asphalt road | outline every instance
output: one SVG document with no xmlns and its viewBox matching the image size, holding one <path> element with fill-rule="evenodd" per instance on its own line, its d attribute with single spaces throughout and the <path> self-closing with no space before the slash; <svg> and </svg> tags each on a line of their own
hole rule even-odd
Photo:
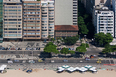
<svg viewBox="0 0 116 77">
<path fill-rule="evenodd" d="M 102 51 L 100 50 L 96 47 L 91 44 L 88 44 L 91 46 L 86 50 L 88 51 L 84 54 L 89 55 L 100 55 L 98 54 Z"/>
<path fill-rule="evenodd" d="M 81 64 L 85 63 L 84 64 L 88 63 L 93 64 L 97 64 L 96 61 L 98 60 L 92 60 L 88 61 L 81 59 L 79 60 L 69 60 L 66 62 L 63 61 L 65 60 L 54 60 L 54 63 L 83 63 Z M 112 60 L 103 60 L 102 59 L 101 64 L 114 64 L 114 61 Z M 38 60 L 34 60 L 36 64 L 37 63 L 51 63 L 51 60 L 46 60 L 42 62 L 38 62 Z M 0 63 L 8 63 L 8 61 L 6 60 L 0 60 Z M 12 59 L 13 63 L 23 63 L 21 62 L 25 60 L 20 60 L 18 61 L 20 62 L 16 62 L 13 60 Z M 26 63 L 30 63 L 28 61 L 30 60 L 26 60 L 25 59 Z"/>
<path fill-rule="evenodd" d="M 32 50 L 26 51 L 19 51 L 21 50 L 15 51 L 13 51 L 9 50 L 11 51 L 7 50 L 5 51 L 0 51 L 0 54 L 28 54 L 28 55 L 32 54 Z M 33 54 L 36 55 L 41 53 L 43 51 L 33 51 Z"/>
</svg>

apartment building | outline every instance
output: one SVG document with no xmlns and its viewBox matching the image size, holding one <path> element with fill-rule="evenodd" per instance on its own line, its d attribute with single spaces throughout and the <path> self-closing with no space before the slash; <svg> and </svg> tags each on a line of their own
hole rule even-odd
<svg viewBox="0 0 116 77">
<path fill-rule="evenodd" d="M 6 40 L 10 40 L 8 39 L 13 40 L 11 39 L 15 40 L 18 39 L 18 40 L 22 39 L 22 2 L 21 4 L 20 0 L 4 0 L 3 3 L 3 7 L 4 5 L 3 10 L 3 39 Z"/>
<path fill-rule="evenodd" d="M 47 39 L 49 35 L 51 38 L 54 38 L 54 20 L 55 22 L 54 17 L 54 0 L 41 0 L 41 25 L 42 29 L 41 27 L 42 32 L 41 33 L 42 39 Z"/>
<path fill-rule="evenodd" d="M 110 6 L 111 4 L 111 0 L 86 0 L 86 8 L 85 6 L 87 13 L 92 14 L 93 10 L 93 6 L 99 5 L 100 4 L 104 4 L 106 6 Z"/>
<path fill-rule="evenodd" d="M 33 39 L 37 40 L 41 39 L 41 1 L 23 1 L 23 40 L 33 40 Z"/>
<path fill-rule="evenodd" d="M 3 35 L 2 37 L 3 33 L 3 0 L 0 0 L 0 40 L 3 40 Z"/>
<path fill-rule="evenodd" d="M 93 23 L 94 21 L 95 31 L 97 33 L 102 32 L 106 34 L 106 33 L 110 33 L 113 37 L 115 36 L 114 33 L 114 12 L 108 9 L 108 7 L 102 5 L 98 5 L 94 7 L 93 18 L 94 16 Z"/>
</svg>

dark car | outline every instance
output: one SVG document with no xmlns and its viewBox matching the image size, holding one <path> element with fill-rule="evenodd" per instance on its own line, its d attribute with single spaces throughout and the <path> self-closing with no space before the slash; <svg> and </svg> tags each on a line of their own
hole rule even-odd
<svg viewBox="0 0 116 77">
<path fill-rule="evenodd" d="M 7 59 L 8 61 L 12 59 Z"/>
</svg>

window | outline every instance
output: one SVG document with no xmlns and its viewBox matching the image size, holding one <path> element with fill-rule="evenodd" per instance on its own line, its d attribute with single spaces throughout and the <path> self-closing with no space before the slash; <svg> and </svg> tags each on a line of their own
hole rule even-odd
<svg viewBox="0 0 116 77">
<path fill-rule="evenodd" d="M 18 22 L 18 24 L 21 24 L 21 22 Z"/>
<path fill-rule="evenodd" d="M 47 18 L 42 18 L 42 20 L 47 20 Z"/>
<path fill-rule="evenodd" d="M 42 15 L 42 17 L 47 17 L 47 15 Z"/>
<path fill-rule="evenodd" d="M 38 5 L 40 5 L 40 3 L 35 4 Z"/>
<path fill-rule="evenodd" d="M 37 33 L 35 34 L 39 34 L 41 33 Z"/>
<path fill-rule="evenodd" d="M 51 25 L 55 25 L 53 24 L 48 24 Z"/>
<path fill-rule="evenodd" d="M 17 24 L 17 22 L 9 22 L 9 24 Z"/>
<path fill-rule="evenodd" d="M 27 5 L 35 5 L 35 3 L 27 3 Z"/>
<path fill-rule="evenodd" d="M 23 29 L 26 29 L 26 27 L 23 27 Z"/>
<path fill-rule="evenodd" d="M 35 27 L 38 29 L 40 29 L 40 27 Z"/>
<path fill-rule="evenodd" d="M 26 5 L 26 3 L 22 4 L 25 5 Z"/>
</svg>

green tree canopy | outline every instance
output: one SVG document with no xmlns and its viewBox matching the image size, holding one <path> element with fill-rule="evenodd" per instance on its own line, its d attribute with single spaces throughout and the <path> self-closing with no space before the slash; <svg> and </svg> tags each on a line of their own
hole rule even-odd
<svg viewBox="0 0 116 77">
<path fill-rule="evenodd" d="M 108 43 L 112 42 L 113 38 L 110 33 L 105 34 L 100 32 L 101 33 L 95 34 L 94 38 L 95 36 L 95 42 L 98 44 L 96 45 L 105 46 L 106 44 L 110 44 Z"/>
<path fill-rule="evenodd" d="M 85 24 L 83 17 L 79 16 L 78 19 L 79 32 L 80 33 L 84 35 L 84 34 L 88 34 L 88 30 Z"/>
<path fill-rule="evenodd" d="M 64 47 L 60 52 L 61 54 L 65 54 L 65 55 L 69 53 L 69 49 Z"/>
<path fill-rule="evenodd" d="M 72 45 L 76 43 L 76 42 L 79 38 L 75 36 L 71 37 L 67 37 L 64 39 L 64 43 L 67 45 Z"/>
<path fill-rule="evenodd" d="M 76 51 L 83 53 L 85 53 L 87 51 L 85 46 L 80 46 L 76 48 Z"/>
<path fill-rule="evenodd" d="M 83 43 L 79 46 L 82 46 L 88 48 L 89 48 L 89 44 L 85 43 Z"/>
<path fill-rule="evenodd" d="M 71 54 L 75 54 L 75 51 L 70 50 L 69 53 Z"/>
<path fill-rule="evenodd" d="M 55 48 L 58 47 L 51 42 L 50 42 L 45 46 L 44 51 L 45 52 L 58 54 L 60 52 Z"/>
</svg>

